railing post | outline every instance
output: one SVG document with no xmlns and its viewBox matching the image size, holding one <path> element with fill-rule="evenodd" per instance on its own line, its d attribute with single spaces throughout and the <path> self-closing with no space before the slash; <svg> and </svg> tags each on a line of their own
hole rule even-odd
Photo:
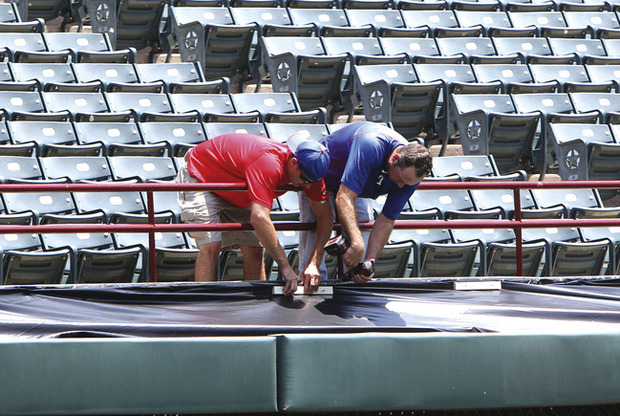
<svg viewBox="0 0 620 416">
<path fill-rule="evenodd" d="M 516 246 L 516 262 L 517 276 L 522 277 L 524 273 L 523 266 L 523 245 L 522 234 L 521 219 L 522 221 L 521 211 L 520 188 L 516 187 L 513 189 L 514 195 L 514 209 L 515 217 L 514 219 L 517 224 L 515 228 Z"/>
<path fill-rule="evenodd" d="M 147 190 L 146 194 L 147 196 L 147 205 L 148 219 L 149 223 L 152 227 L 148 233 L 148 250 L 149 274 L 151 282 L 157 282 L 156 258 L 155 225 L 154 195 L 152 190 Z"/>
</svg>

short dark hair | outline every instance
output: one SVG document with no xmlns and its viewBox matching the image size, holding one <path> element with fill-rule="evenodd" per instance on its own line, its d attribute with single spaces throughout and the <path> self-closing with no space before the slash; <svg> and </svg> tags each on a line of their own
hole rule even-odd
<svg viewBox="0 0 620 416">
<path fill-rule="evenodd" d="M 400 146 L 395 150 L 400 156 L 397 166 L 404 168 L 414 166 L 415 168 L 416 176 L 423 177 L 429 174 L 432 168 L 432 157 L 430 151 L 424 146 L 418 143 L 410 143 L 404 146 Z"/>
</svg>

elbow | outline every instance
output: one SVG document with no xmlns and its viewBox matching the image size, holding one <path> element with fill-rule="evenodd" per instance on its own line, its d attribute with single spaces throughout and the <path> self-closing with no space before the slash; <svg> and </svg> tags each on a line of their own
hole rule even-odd
<svg viewBox="0 0 620 416">
<path fill-rule="evenodd" d="M 267 215 L 262 212 L 252 212 L 250 219 L 250 222 L 253 227 L 256 228 L 267 221 L 271 220 L 270 219 L 268 213 Z"/>
</svg>

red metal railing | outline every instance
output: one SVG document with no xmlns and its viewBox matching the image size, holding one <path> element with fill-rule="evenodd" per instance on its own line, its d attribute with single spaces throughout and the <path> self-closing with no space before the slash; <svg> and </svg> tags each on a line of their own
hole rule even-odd
<svg viewBox="0 0 620 416">
<path fill-rule="evenodd" d="M 146 193 L 149 224 L 59 224 L 37 225 L 0 225 L 0 233 L 64 233 L 87 232 L 95 233 L 106 232 L 121 233 L 126 232 L 139 233 L 144 232 L 149 234 L 149 251 L 150 281 L 157 281 L 155 242 L 155 232 L 169 232 L 199 230 L 209 231 L 252 230 L 251 224 L 234 223 L 204 224 L 155 223 L 153 192 L 189 190 L 218 190 L 237 191 L 247 189 L 244 183 L 179 184 L 175 183 L 125 183 L 106 182 L 83 184 L 62 183 L 38 184 L 0 184 L 0 192 L 86 192 L 137 191 Z M 418 189 L 512 189 L 514 193 L 515 219 L 483 220 L 399 220 L 393 225 L 396 229 L 419 228 L 425 229 L 444 228 L 510 228 L 515 230 L 517 257 L 517 276 L 523 276 L 522 249 L 522 236 L 521 232 L 522 228 L 565 227 L 577 227 L 581 226 L 598 227 L 620 226 L 620 219 L 553 219 L 525 220 L 521 219 L 520 191 L 524 189 L 559 188 L 597 188 L 620 189 L 620 181 L 573 181 L 551 182 L 517 181 L 483 181 L 479 182 L 423 182 Z M 276 230 L 294 230 L 311 229 L 313 224 L 303 224 L 296 222 L 280 222 L 275 224 Z M 363 228 L 372 228 L 373 222 L 359 224 Z M 290 186 L 281 190 L 292 190 Z M 336 223 L 335 228 L 340 228 Z"/>
</svg>

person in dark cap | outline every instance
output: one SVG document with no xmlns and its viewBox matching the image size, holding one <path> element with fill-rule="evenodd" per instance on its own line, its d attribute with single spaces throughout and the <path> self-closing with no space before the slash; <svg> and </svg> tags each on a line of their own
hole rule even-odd
<svg viewBox="0 0 620 416">
<path fill-rule="evenodd" d="M 361 262 L 375 262 L 391 234 L 394 222 L 423 178 L 430 173 L 432 166 L 432 158 L 428 149 L 419 143 L 409 142 L 396 131 L 380 124 L 369 122 L 358 122 L 347 125 L 318 141 L 328 149 L 330 156 L 330 163 L 324 179 L 344 234 L 350 242 L 350 246 L 343 256 L 343 264 L 351 270 Z M 300 269 L 313 260 L 312 247 L 320 242 L 324 244 L 328 240 L 312 231 L 301 231 L 299 248 Z M 385 202 L 370 233 L 361 231 L 358 223 L 373 221 L 373 209 L 370 201 L 385 197 Z M 310 208 L 310 201 L 300 194 L 300 222 L 313 222 L 315 217 Z M 363 283 L 371 279 L 373 275 L 355 274 L 352 280 L 358 283 Z M 303 281 L 309 293 L 317 290 L 320 281 L 313 280 L 312 282 Z M 321 268 L 321 278 L 326 279 L 326 270 L 324 264 Z"/>
<path fill-rule="evenodd" d="M 323 180 L 329 165 L 329 153 L 326 147 L 315 141 L 296 136 L 289 137 L 286 144 L 263 136 L 240 133 L 232 133 L 219 136 L 201 143 L 187 153 L 177 176 L 177 183 L 247 183 L 247 191 L 184 191 L 178 193 L 182 221 L 188 223 L 217 223 L 221 222 L 252 223 L 254 231 L 236 231 L 214 232 L 193 231 L 188 234 L 195 239 L 200 250 L 195 269 L 195 281 L 215 281 L 220 249 L 239 246 L 244 258 L 244 280 L 265 280 L 263 247 L 276 262 L 285 281 L 284 294 L 292 296 L 297 288 L 298 277 L 287 260 L 286 254 L 280 245 L 270 215 L 274 198 L 284 193 L 275 189 L 285 185 L 292 185 L 305 193 L 317 220 L 316 233 L 322 237 L 318 242 L 330 235 L 333 224 L 333 215 Z M 323 256 L 323 246 L 317 243 L 314 254 L 300 275 L 305 280 L 318 278 L 320 261 Z"/>
</svg>

